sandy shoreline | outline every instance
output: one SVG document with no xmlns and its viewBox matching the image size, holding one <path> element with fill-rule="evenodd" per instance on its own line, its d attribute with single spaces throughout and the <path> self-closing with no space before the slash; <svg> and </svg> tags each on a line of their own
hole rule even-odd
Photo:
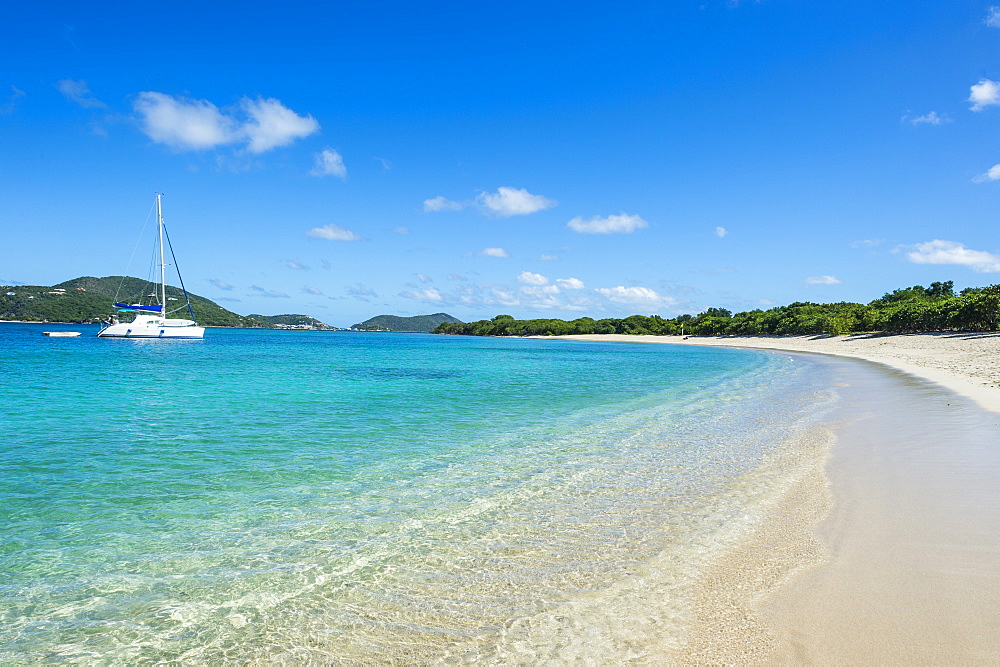
<svg viewBox="0 0 1000 667">
<path fill-rule="evenodd" d="M 564 339 L 742 347 L 858 358 L 884 365 L 880 367 L 831 359 L 819 360 L 840 373 L 841 408 L 831 424 L 833 441 L 816 475 L 804 477 L 771 513 L 765 525 L 709 571 L 691 643 L 676 660 L 697 664 L 1000 664 L 1000 411 L 1000 334 L 939 333 L 891 336 L 695 337 L 592 335 L 558 337 Z M 790 576 L 781 577 L 781 568 L 790 568 Z"/>
</svg>

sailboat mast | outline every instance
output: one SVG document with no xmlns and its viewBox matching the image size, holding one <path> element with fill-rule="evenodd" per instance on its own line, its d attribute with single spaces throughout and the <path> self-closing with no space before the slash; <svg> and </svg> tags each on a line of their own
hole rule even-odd
<svg viewBox="0 0 1000 667">
<path fill-rule="evenodd" d="M 161 317 L 166 318 L 165 273 L 165 258 L 164 249 L 163 226 L 161 199 L 162 195 L 157 192 L 156 197 L 157 218 L 159 241 L 160 269 L 160 289 Z"/>
</svg>

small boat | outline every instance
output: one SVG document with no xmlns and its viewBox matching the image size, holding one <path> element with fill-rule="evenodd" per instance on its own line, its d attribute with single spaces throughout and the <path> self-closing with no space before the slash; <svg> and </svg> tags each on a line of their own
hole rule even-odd
<svg viewBox="0 0 1000 667">
<path fill-rule="evenodd" d="M 42 335 L 53 337 L 77 337 L 81 335 L 81 332 L 69 331 L 44 331 Z"/>
<path fill-rule="evenodd" d="M 178 269 L 178 276 L 185 298 L 186 306 L 191 319 L 170 318 L 166 307 L 168 300 L 166 296 L 166 266 L 164 244 L 165 237 L 169 245 L 169 238 L 166 234 L 162 213 L 162 195 L 158 193 L 156 197 L 156 206 L 159 258 L 159 293 L 146 295 L 159 302 L 146 304 L 114 303 L 115 313 L 98 333 L 99 337 L 170 339 L 203 339 L 205 328 L 197 325 L 187 292 Z M 131 321 L 121 322 L 118 318 L 119 313 L 135 313 Z M 170 252 L 173 257 L 173 249 L 171 245 Z"/>
</svg>

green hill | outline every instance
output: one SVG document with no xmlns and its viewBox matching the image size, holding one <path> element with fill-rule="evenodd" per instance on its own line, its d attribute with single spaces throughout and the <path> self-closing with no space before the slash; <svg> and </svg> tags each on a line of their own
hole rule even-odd
<svg viewBox="0 0 1000 667">
<path fill-rule="evenodd" d="M 382 330 L 387 329 L 391 331 L 406 332 L 430 332 L 443 323 L 461 323 L 461 321 L 445 313 L 436 313 L 436 314 L 406 317 L 387 315 L 380 315 L 354 325 L 350 328 L 366 330 Z"/>
<path fill-rule="evenodd" d="M 0 288 L 0 319 L 5 320 L 87 323 L 99 322 L 112 313 L 114 301 L 138 303 L 137 299 L 155 291 L 156 287 L 147 281 L 131 277 L 111 276 L 100 278 L 86 276 L 74 279 L 52 286 L 9 286 Z M 236 314 L 205 298 L 188 292 L 195 318 L 201 325 L 257 328 L 274 326 L 269 323 Z M 168 312 L 174 312 L 176 317 L 188 317 L 182 289 L 167 285 Z"/>
</svg>

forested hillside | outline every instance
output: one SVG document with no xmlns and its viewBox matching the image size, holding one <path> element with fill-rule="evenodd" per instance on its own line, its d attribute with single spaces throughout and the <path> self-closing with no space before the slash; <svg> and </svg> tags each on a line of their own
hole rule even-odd
<svg viewBox="0 0 1000 667">
<path fill-rule="evenodd" d="M 406 317 L 387 315 L 380 315 L 352 326 L 355 329 L 382 330 L 386 329 L 399 332 L 430 332 L 443 323 L 454 323 L 461 324 L 461 321 L 445 313 L 436 313 L 429 315 Z"/>
<path fill-rule="evenodd" d="M 116 276 L 99 278 L 87 276 L 74 279 L 52 286 L 7 286 L 0 289 L 0 319 L 4 320 L 91 323 L 105 320 L 113 311 L 112 304 L 116 299 L 121 302 L 139 303 L 138 299 L 145 297 L 144 303 L 150 303 L 149 295 L 159 287 L 138 278 Z M 207 326 L 256 327 L 269 327 L 273 325 L 228 311 L 212 301 L 188 292 L 197 323 Z M 189 318 L 181 288 L 168 286 L 166 292 L 168 300 L 167 311 L 179 318 Z"/>
<path fill-rule="evenodd" d="M 711 308 L 697 315 L 682 315 L 672 318 L 636 315 L 621 319 L 611 318 L 596 320 L 586 317 L 570 321 L 554 319 L 517 320 L 508 315 L 498 315 L 492 319 L 464 324 L 448 323 L 437 326 L 434 333 L 505 336 L 611 333 L 648 335 L 768 335 L 815 334 L 839 335 L 864 332 L 904 333 L 953 330 L 964 331 L 996 331 L 1000 322 L 1000 285 L 967 289 L 955 294 L 952 281 L 932 283 L 929 287 L 915 286 L 896 290 L 866 304 L 844 302 L 827 304 L 800 302 L 764 310 L 760 309 L 733 314 L 725 309 Z"/>
</svg>

